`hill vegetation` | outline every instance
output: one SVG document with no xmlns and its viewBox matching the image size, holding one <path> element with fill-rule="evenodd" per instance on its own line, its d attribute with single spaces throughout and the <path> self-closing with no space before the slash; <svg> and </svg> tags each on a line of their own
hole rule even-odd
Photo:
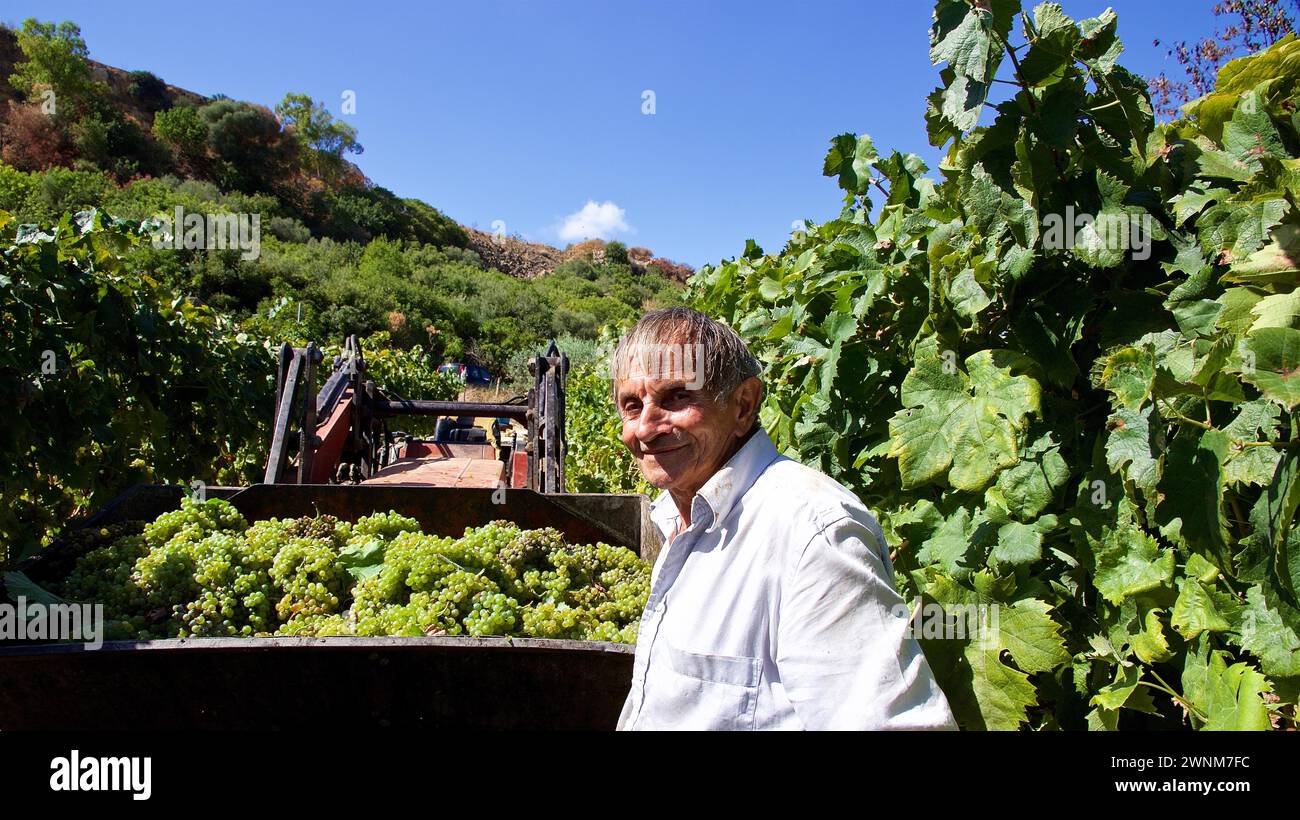
<svg viewBox="0 0 1300 820">
<path fill-rule="evenodd" d="M 148 71 L 125 71 L 93 62 L 76 24 L 26 21 L 18 31 L 0 28 L 0 207 L 19 222 L 52 226 L 65 214 L 96 207 L 113 217 L 139 221 L 176 213 L 257 216 L 260 235 L 258 251 L 162 248 L 146 242 L 133 250 L 126 266 L 157 279 L 164 287 L 210 306 L 249 332 L 271 339 L 339 340 L 348 334 L 386 332 L 391 343 L 404 349 L 419 344 L 431 358 L 465 358 L 504 376 L 510 356 L 561 335 L 592 340 L 606 323 L 632 317 L 647 307 L 672 302 L 691 270 L 637 248 L 631 255 L 620 243 L 586 242 L 563 250 L 464 228 L 430 205 L 374 185 L 349 158 L 363 153 L 355 129 L 307 95 L 289 92 L 274 109 L 217 95 L 210 99 L 170 85 Z"/>
</svg>

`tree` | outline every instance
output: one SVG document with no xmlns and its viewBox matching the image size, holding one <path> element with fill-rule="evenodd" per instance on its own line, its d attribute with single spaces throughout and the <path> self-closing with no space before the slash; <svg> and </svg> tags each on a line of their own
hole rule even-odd
<svg viewBox="0 0 1300 820">
<path fill-rule="evenodd" d="M 1172 79 L 1164 72 L 1150 80 L 1153 105 L 1159 114 L 1170 117 L 1176 116 L 1180 104 L 1209 93 L 1213 88 L 1219 68 L 1230 58 L 1251 54 L 1269 46 L 1296 30 L 1296 21 L 1292 12 L 1284 6 L 1291 5 L 1300 12 L 1300 0 L 1248 0 L 1222 0 L 1211 9 L 1216 18 L 1226 18 L 1230 21 L 1226 27 L 1192 45 L 1178 40 L 1167 54 L 1175 58 L 1187 79 L 1182 81 Z M 1162 43 L 1157 38 L 1153 44 L 1158 46 Z"/>
<path fill-rule="evenodd" d="M 290 130 L 315 161 L 315 170 L 318 176 L 323 172 L 339 170 L 343 155 L 347 153 L 361 154 L 364 149 L 357 141 L 357 130 L 349 124 L 334 119 L 323 104 L 304 94 L 288 93 L 274 110 L 285 128 Z"/>
<path fill-rule="evenodd" d="M 221 100 L 205 106 L 198 112 L 208 129 L 208 144 L 222 164 L 222 187 L 235 188 L 248 192 L 268 189 L 282 175 L 292 155 L 292 142 L 285 140 L 278 121 L 268 110 L 247 103 L 230 100 Z"/>
<path fill-rule="evenodd" d="M 27 59 L 16 67 L 10 78 L 11 84 L 30 99 L 36 102 L 41 90 L 48 89 L 54 92 L 57 101 L 67 101 L 74 106 L 82 105 L 92 97 L 95 86 L 87 59 L 88 51 L 78 26 L 70 21 L 64 21 L 58 24 L 41 22 L 30 17 L 16 34 L 19 48 Z"/>
</svg>

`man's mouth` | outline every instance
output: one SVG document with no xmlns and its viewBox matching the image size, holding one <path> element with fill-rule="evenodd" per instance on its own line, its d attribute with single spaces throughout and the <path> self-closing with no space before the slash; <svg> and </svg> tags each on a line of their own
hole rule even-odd
<svg viewBox="0 0 1300 820">
<path fill-rule="evenodd" d="M 645 455 L 654 456 L 679 450 L 686 446 L 685 444 L 678 444 L 672 446 L 660 447 L 653 449 L 642 447 L 642 454 Z"/>
</svg>

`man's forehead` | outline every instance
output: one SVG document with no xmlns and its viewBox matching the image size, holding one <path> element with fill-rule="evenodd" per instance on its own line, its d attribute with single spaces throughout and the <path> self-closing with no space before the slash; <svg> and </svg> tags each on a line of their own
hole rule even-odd
<svg viewBox="0 0 1300 820">
<path fill-rule="evenodd" d="M 641 341 L 617 352 L 611 364 L 614 375 L 618 378 L 680 379 L 688 381 L 695 377 L 703 364 L 703 345 L 682 342 L 653 342 Z"/>
<path fill-rule="evenodd" d="M 642 376 L 621 378 L 616 381 L 616 393 L 620 398 L 630 396 L 658 395 L 686 387 L 687 382 L 682 379 L 649 378 Z"/>
</svg>

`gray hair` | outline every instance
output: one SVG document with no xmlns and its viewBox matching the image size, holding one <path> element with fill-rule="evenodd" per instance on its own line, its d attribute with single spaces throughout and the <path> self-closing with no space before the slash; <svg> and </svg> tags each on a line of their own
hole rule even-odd
<svg viewBox="0 0 1300 820">
<path fill-rule="evenodd" d="M 732 328 L 698 311 L 681 306 L 649 312 L 643 316 L 626 336 L 621 339 L 613 355 L 611 370 L 611 392 L 616 401 L 618 381 L 635 372 L 652 377 L 681 378 L 693 387 L 708 392 L 716 402 L 722 401 L 746 380 L 761 375 L 761 365 L 740 337 Z"/>
</svg>

